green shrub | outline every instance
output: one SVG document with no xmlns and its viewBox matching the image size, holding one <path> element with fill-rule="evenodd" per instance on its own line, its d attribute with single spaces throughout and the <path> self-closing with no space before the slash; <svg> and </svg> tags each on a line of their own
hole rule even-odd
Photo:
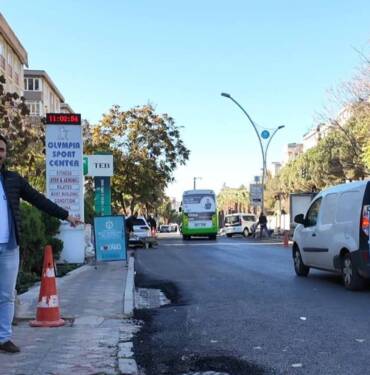
<svg viewBox="0 0 370 375">
<path fill-rule="evenodd" d="M 54 258 L 58 258 L 63 248 L 63 242 L 54 237 L 58 232 L 60 224 L 59 220 L 44 213 L 29 204 L 21 202 L 21 215 L 22 219 L 20 245 L 20 270 L 17 282 L 17 289 L 19 293 L 24 292 L 33 283 L 39 279 L 42 271 L 44 250 L 45 245 L 49 244 L 52 246 Z"/>
</svg>

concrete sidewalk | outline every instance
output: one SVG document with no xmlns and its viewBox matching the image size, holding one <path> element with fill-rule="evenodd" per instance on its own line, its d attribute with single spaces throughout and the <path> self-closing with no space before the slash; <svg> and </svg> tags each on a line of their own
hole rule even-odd
<svg viewBox="0 0 370 375">
<path fill-rule="evenodd" d="M 31 328 L 28 324 L 28 320 L 35 317 L 39 287 L 34 288 L 19 297 L 21 303 L 17 313 L 18 325 L 14 327 L 13 341 L 21 347 L 21 353 L 17 354 L 0 353 L 0 375 L 18 374 L 26 375 L 109 374 L 121 374 L 118 356 L 120 338 L 123 332 L 127 337 L 127 332 L 134 332 L 129 316 L 133 298 L 134 287 L 133 280 L 133 258 L 128 271 L 126 262 L 111 262 L 98 264 L 97 269 L 90 265 L 86 265 L 57 280 L 57 285 L 62 317 L 66 319 L 66 326 L 57 328 Z M 125 299 L 129 306 L 125 308 L 126 315 L 124 315 L 124 303 Z"/>
</svg>

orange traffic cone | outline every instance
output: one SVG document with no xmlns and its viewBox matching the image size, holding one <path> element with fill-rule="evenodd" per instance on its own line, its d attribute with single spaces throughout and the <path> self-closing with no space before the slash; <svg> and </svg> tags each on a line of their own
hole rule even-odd
<svg viewBox="0 0 370 375">
<path fill-rule="evenodd" d="M 60 313 L 59 302 L 57 293 L 55 275 L 53 259 L 52 248 L 49 244 L 45 248 L 41 284 L 39 296 L 39 301 L 37 307 L 36 320 L 30 321 L 30 326 L 35 327 L 56 327 L 63 326 L 66 322 L 60 318 Z"/>
<path fill-rule="evenodd" d="M 284 231 L 284 238 L 283 243 L 284 247 L 288 247 L 289 245 L 289 238 L 288 231 Z"/>
</svg>

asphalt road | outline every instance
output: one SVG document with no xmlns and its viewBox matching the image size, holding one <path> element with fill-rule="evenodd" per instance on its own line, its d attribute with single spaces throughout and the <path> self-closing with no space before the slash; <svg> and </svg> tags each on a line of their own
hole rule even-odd
<svg viewBox="0 0 370 375">
<path fill-rule="evenodd" d="M 370 374 L 370 288 L 361 292 L 351 292 L 344 289 L 339 276 L 330 273 L 312 270 L 308 278 L 295 277 L 290 249 L 279 245 L 254 242 L 239 238 L 220 238 L 216 241 L 200 240 L 184 241 L 172 235 L 161 239 L 158 248 L 136 251 L 136 267 L 139 286 L 162 287 L 175 304 L 146 312 L 138 311 L 137 317 L 144 319 L 146 324 L 135 342 L 135 352 L 139 365 L 146 368 L 147 375 L 169 374 L 173 375 L 182 374 L 188 371 L 219 371 L 235 375 L 254 374 Z"/>
</svg>

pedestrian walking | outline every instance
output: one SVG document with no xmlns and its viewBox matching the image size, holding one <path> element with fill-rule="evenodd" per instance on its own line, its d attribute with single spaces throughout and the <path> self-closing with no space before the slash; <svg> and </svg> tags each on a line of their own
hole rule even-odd
<svg viewBox="0 0 370 375">
<path fill-rule="evenodd" d="M 252 238 L 256 238 L 257 228 L 259 223 L 257 222 L 255 223 L 253 223 L 250 228 L 251 232 L 251 236 Z"/>
<path fill-rule="evenodd" d="M 15 294 L 16 281 L 19 267 L 19 250 L 21 222 L 20 207 L 20 198 L 30 203 L 39 209 L 53 216 L 62 220 L 67 220 L 73 227 L 82 223 L 79 218 L 72 216 L 65 210 L 45 197 L 45 196 L 30 186 L 26 179 L 19 175 L 18 173 L 7 170 L 5 164 L 7 153 L 8 143 L 5 137 L 0 134 L 0 350 L 6 352 L 15 353 L 20 351 L 19 347 L 11 341 L 12 331 L 12 322 L 14 314 Z"/>
<path fill-rule="evenodd" d="M 133 234 L 134 230 L 134 224 L 137 218 L 138 214 L 137 212 L 134 212 L 134 214 L 129 216 L 126 220 L 125 222 L 126 236 L 126 249 L 128 249 L 129 245 L 129 238 L 132 232 Z"/>
<path fill-rule="evenodd" d="M 157 225 L 155 219 L 154 220 L 153 216 L 149 215 L 147 219 L 147 221 L 150 227 L 151 231 L 151 234 L 154 238 L 156 235 L 156 229 Z"/>
<path fill-rule="evenodd" d="M 267 227 L 267 219 L 263 212 L 261 212 L 258 223 L 260 227 L 260 239 L 262 239 L 263 235 L 264 230 L 269 238 L 269 233 Z"/>
</svg>

